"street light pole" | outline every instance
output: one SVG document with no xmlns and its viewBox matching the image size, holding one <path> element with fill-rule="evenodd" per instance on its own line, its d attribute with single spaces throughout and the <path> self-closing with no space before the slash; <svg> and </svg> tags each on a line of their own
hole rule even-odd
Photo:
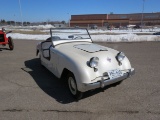
<svg viewBox="0 0 160 120">
<path fill-rule="evenodd" d="M 16 25 L 16 17 L 14 13 L 15 21 L 15 27 Z"/>
<path fill-rule="evenodd" d="M 145 0 L 143 0 L 142 12 L 141 23 L 141 32 L 142 32 L 143 20 L 144 7 Z"/>
<path fill-rule="evenodd" d="M 23 19 L 22 15 L 21 4 L 20 0 L 19 1 L 19 5 L 21 18 L 22 22 L 22 27 L 23 25 Z"/>
<path fill-rule="evenodd" d="M 68 25 L 70 28 L 70 15 L 71 14 L 67 13 L 69 17 Z"/>
</svg>

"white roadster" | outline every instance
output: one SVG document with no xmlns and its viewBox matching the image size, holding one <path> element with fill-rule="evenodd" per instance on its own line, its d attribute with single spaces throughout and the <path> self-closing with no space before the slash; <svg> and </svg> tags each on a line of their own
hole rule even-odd
<svg viewBox="0 0 160 120">
<path fill-rule="evenodd" d="M 89 33 L 87 29 L 73 28 L 60 29 L 56 28 L 51 28 L 50 31 L 51 37 L 44 41 L 39 43 L 37 46 L 37 56 L 39 52 L 40 54 L 40 58 L 41 64 L 47 68 L 50 71 L 57 77 L 67 81 L 69 89 L 71 93 L 75 98 L 79 99 L 82 97 L 83 93 L 89 90 L 90 90 L 98 88 L 103 88 L 104 86 L 109 85 L 115 83 L 120 83 L 120 82 L 134 74 L 135 74 L 135 72 L 134 68 L 132 68 L 130 63 L 128 59 L 123 52 L 120 52 L 116 50 L 106 47 L 93 43 Z"/>
</svg>

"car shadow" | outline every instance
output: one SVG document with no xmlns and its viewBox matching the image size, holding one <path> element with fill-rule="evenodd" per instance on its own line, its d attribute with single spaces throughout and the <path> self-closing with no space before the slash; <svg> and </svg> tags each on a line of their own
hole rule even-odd
<svg viewBox="0 0 160 120">
<path fill-rule="evenodd" d="M 10 50 L 9 48 L 8 48 L 0 48 L 0 51 L 7 50 L 11 51 Z"/>
<path fill-rule="evenodd" d="M 65 82 L 64 82 L 60 79 L 59 79 L 51 73 L 51 72 L 41 65 L 39 58 L 35 58 L 35 59 L 28 60 L 24 62 L 24 63 L 26 67 L 22 68 L 21 69 L 26 72 L 30 74 L 40 88 L 47 94 L 53 98 L 57 101 L 63 104 L 65 104 L 70 103 L 75 101 L 72 97 L 68 90 L 67 86 L 66 86 Z"/>
<path fill-rule="evenodd" d="M 69 91 L 68 86 L 67 88 L 67 83 L 63 80 L 59 79 L 55 76 L 49 71 L 45 68 L 46 67 L 41 66 L 39 58 L 33 58 L 35 59 L 28 60 L 24 62 L 26 67 L 22 68 L 21 69 L 31 75 L 32 77 L 40 88 L 47 94 L 53 98 L 58 102 L 64 104 L 73 103 L 71 102 L 76 102 L 78 101 L 74 99 Z M 111 87 L 113 87 L 113 85 L 111 86 L 109 86 L 102 89 L 98 89 L 91 91 L 86 92 L 84 95 L 83 99 L 90 97 L 93 95 L 98 94 L 96 93 L 102 92 Z"/>
</svg>

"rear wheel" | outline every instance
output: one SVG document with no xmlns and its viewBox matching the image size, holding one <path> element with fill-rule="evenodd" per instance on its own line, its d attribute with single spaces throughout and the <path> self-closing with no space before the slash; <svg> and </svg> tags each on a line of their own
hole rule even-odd
<svg viewBox="0 0 160 120">
<path fill-rule="evenodd" d="M 78 91 L 77 86 L 77 85 L 74 75 L 70 73 L 68 76 L 68 86 L 70 91 L 74 98 L 76 98 L 78 100 L 82 98 L 83 94 L 82 92 Z"/>
<path fill-rule="evenodd" d="M 8 37 L 8 43 L 10 50 L 13 50 L 14 49 L 14 45 L 13 41 L 11 37 Z"/>
</svg>

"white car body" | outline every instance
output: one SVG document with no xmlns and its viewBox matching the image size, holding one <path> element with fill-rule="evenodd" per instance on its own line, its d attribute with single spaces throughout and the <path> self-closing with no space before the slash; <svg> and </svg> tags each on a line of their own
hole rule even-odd
<svg viewBox="0 0 160 120">
<path fill-rule="evenodd" d="M 137 25 L 127 25 L 127 28 L 132 28 L 136 26 Z"/>
<path fill-rule="evenodd" d="M 135 70 L 132 68 L 130 63 L 127 57 L 122 53 L 116 50 L 106 47 L 93 43 L 89 34 L 87 30 L 85 29 L 51 29 L 51 38 L 47 39 L 46 41 L 40 42 L 37 46 L 37 54 L 39 51 L 40 55 L 41 64 L 47 68 L 50 71 L 57 77 L 59 78 L 63 77 L 67 79 L 67 75 L 71 73 L 75 80 L 75 83 L 72 83 L 73 86 L 76 86 L 77 91 L 81 93 L 97 88 L 103 88 L 104 86 L 119 82 L 129 77 L 134 74 Z M 120 58 L 124 59 L 122 61 L 118 61 L 118 59 L 122 59 Z M 95 65 L 95 67 L 91 67 L 91 64 Z M 71 93 L 75 95 L 77 94 L 71 91 Z M 116 56 L 120 56 L 119 58 Z"/>
</svg>

